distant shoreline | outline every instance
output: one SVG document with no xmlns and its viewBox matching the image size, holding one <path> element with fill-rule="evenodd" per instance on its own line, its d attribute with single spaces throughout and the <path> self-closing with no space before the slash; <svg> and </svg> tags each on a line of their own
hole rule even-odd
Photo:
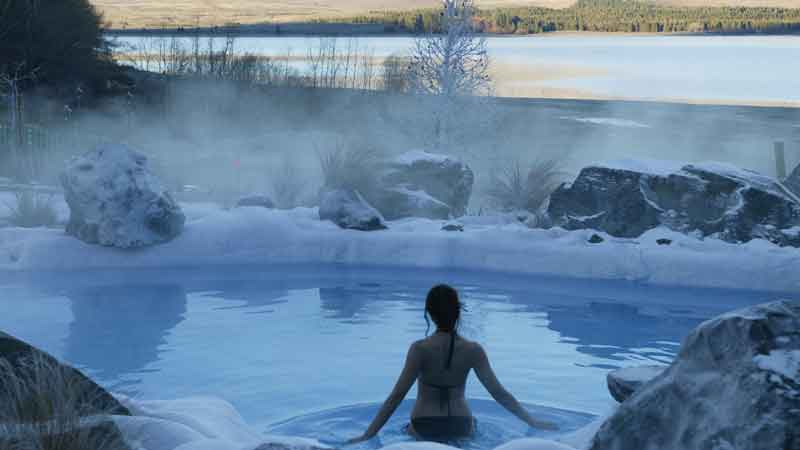
<svg viewBox="0 0 800 450">
<path fill-rule="evenodd" d="M 388 24 L 294 22 L 286 23 L 205 27 L 183 27 L 108 29 L 104 32 L 110 36 L 138 36 L 237 37 L 278 37 L 323 36 L 352 37 L 362 36 L 375 37 L 406 37 L 418 35 L 409 30 Z M 556 35 L 607 36 L 800 36 L 800 32 L 777 32 L 755 31 L 727 32 L 625 32 L 569 31 L 553 31 L 529 34 L 492 32 L 484 32 L 479 35 L 490 37 L 528 37 L 535 36 L 544 37 Z"/>
</svg>

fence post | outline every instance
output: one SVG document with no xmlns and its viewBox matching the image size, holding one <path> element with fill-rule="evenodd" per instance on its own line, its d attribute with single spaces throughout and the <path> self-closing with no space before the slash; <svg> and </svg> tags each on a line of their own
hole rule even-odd
<svg viewBox="0 0 800 450">
<path fill-rule="evenodd" d="M 776 175 L 779 180 L 785 179 L 787 175 L 786 170 L 785 145 L 783 141 L 776 141 L 774 144 L 774 150 L 776 169 Z"/>
</svg>

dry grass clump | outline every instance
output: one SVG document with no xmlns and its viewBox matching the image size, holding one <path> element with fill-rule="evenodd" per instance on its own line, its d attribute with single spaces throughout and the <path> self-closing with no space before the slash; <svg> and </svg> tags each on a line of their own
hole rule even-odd
<svg viewBox="0 0 800 450">
<path fill-rule="evenodd" d="M 320 153 L 319 158 L 323 179 L 324 187 L 330 189 L 342 189 L 355 190 L 368 199 L 377 192 L 379 181 L 379 173 L 380 152 L 369 146 L 355 146 L 345 149 L 344 145 L 338 144 L 335 149 L 326 153 Z"/>
<path fill-rule="evenodd" d="M 53 205 L 51 194 L 45 194 L 29 191 L 15 192 L 15 204 L 8 205 L 11 214 L 7 221 L 13 225 L 24 228 L 49 227 L 56 225 L 57 221 L 57 214 Z"/>
<path fill-rule="evenodd" d="M 18 359 L 13 366 L 8 360 L 0 357 L 0 448 L 10 450 L 129 450 L 116 427 L 106 414 L 98 414 L 97 407 L 102 391 L 88 379 L 67 367 L 46 356 L 36 354 Z"/>
<path fill-rule="evenodd" d="M 538 160 L 525 168 L 519 161 L 514 161 L 502 169 L 493 173 L 487 193 L 492 205 L 502 211 L 527 211 L 535 214 L 544 208 L 549 197 L 561 183 L 565 175 L 561 168 L 561 162 L 552 158 L 547 160 Z"/>
</svg>

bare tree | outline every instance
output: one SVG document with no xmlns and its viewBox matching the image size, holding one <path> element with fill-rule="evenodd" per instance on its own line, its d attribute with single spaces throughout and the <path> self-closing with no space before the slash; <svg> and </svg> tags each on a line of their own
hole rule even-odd
<svg viewBox="0 0 800 450">
<path fill-rule="evenodd" d="M 412 92 L 435 96 L 428 112 L 432 115 L 431 120 L 426 120 L 433 128 L 429 134 L 433 148 L 452 151 L 454 135 L 459 126 L 459 112 L 464 106 L 464 100 L 468 97 L 487 95 L 491 93 L 491 82 L 488 70 L 489 62 L 486 39 L 475 32 L 473 20 L 474 8 L 472 0 L 442 0 L 441 24 L 438 28 L 421 37 L 416 38 L 409 64 L 409 87 Z M 474 102 L 469 101 L 469 108 L 482 108 Z"/>
<path fill-rule="evenodd" d="M 449 97 L 460 95 L 471 95 L 487 93 L 491 84 L 488 71 L 489 61 L 485 38 L 475 33 L 473 22 L 474 8 L 472 0 L 442 0 L 443 6 L 441 25 L 441 30 L 431 30 L 427 35 L 417 38 L 412 52 L 410 66 L 410 75 L 412 86 L 418 92 Z"/>
<path fill-rule="evenodd" d="M 6 102 L 9 115 L 8 124 L 11 134 L 10 144 L 11 162 L 15 169 L 23 171 L 22 177 L 33 177 L 34 165 L 32 160 L 27 162 L 27 158 L 22 158 L 21 147 L 23 140 L 23 103 L 22 94 L 23 84 L 35 79 L 36 71 L 28 71 L 26 62 L 20 62 L 12 68 L 0 72 L 0 95 Z"/>
</svg>

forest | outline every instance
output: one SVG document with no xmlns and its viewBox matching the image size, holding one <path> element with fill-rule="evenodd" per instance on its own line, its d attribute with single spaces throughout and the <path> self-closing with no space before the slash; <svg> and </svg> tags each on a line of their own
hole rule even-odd
<svg viewBox="0 0 800 450">
<path fill-rule="evenodd" d="M 742 7 L 681 7 L 663 6 L 640 0 L 579 0 L 574 6 L 564 9 L 553 9 L 538 7 L 516 7 L 478 10 L 475 19 L 476 29 L 488 33 L 513 34 L 530 34 L 560 31 L 670 33 L 692 32 L 721 33 L 800 33 L 800 8 Z M 333 21 L 360 23 L 383 23 L 388 31 L 417 33 L 440 30 L 440 10 L 431 9 L 411 11 L 377 12 L 367 15 Z"/>
</svg>

